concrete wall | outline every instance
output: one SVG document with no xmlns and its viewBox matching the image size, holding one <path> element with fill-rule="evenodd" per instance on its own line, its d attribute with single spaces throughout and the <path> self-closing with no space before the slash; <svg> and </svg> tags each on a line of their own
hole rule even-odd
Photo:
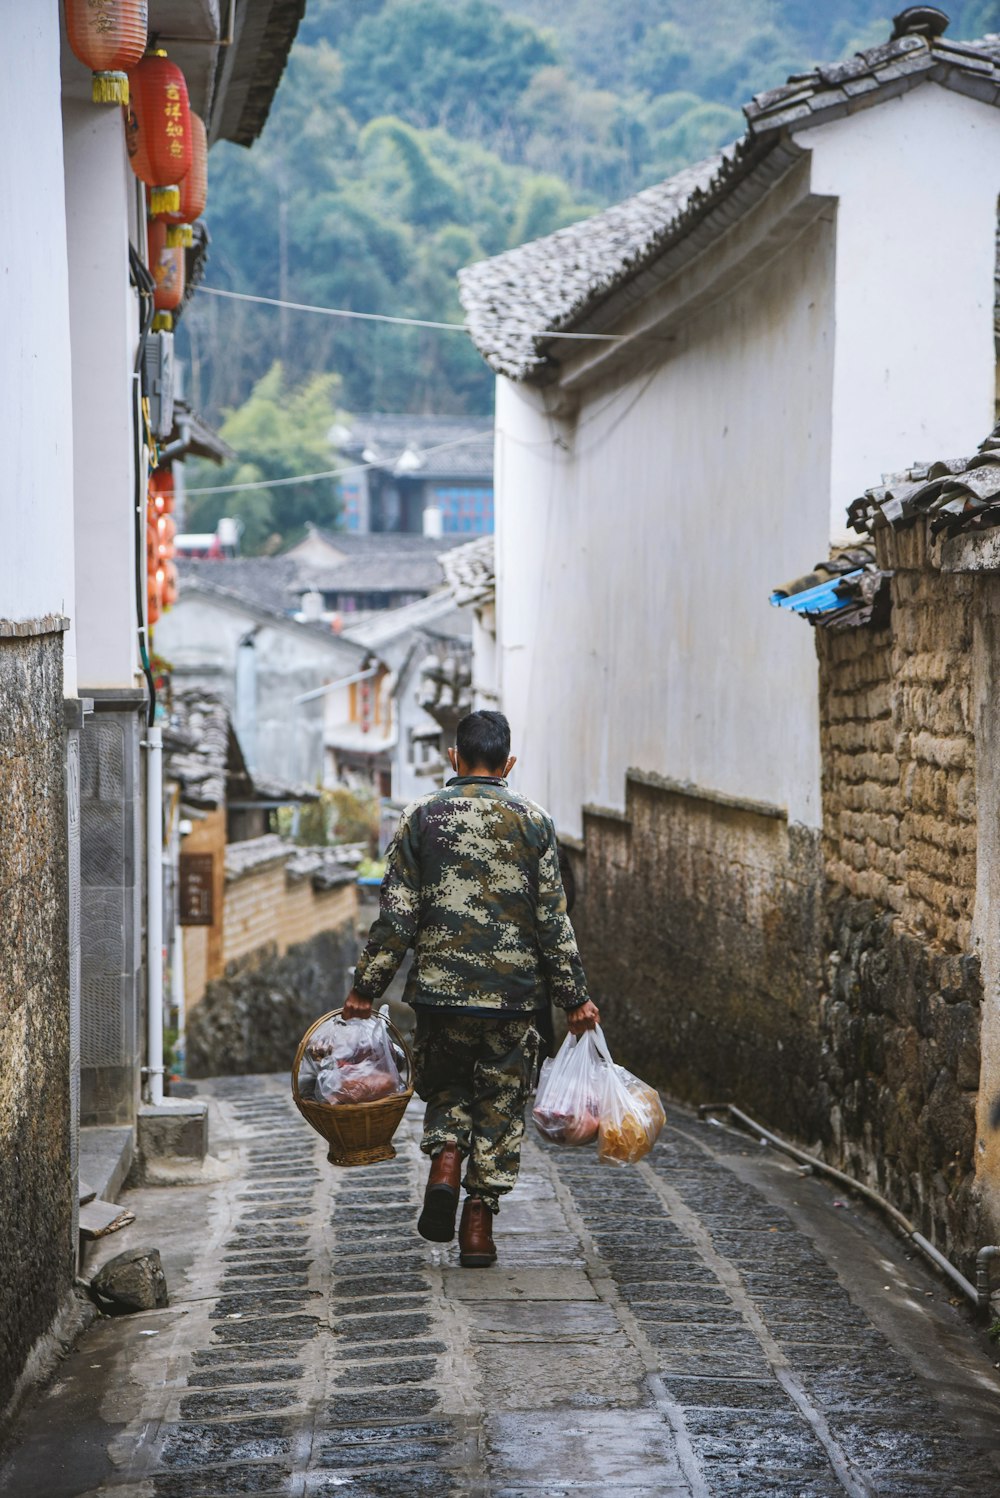
<svg viewBox="0 0 1000 1498">
<path fill-rule="evenodd" d="M 139 664 L 135 585 L 133 383 L 132 367 L 138 336 L 137 300 L 129 285 L 129 219 L 135 220 L 136 180 L 127 163 L 122 110 L 96 109 L 88 99 L 64 98 L 62 108 L 64 134 L 66 219 L 69 248 L 70 317 L 59 338 L 72 349 L 74 467 L 73 492 L 77 519 L 75 552 L 77 645 L 82 688 L 133 688 Z M 144 221 L 136 229 L 144 235 Z"/>
<path fill-rule="evenodd" d="M 820 655 L 827 908 L 828 987 L 822 1005 L 823 1066 L 820 1091 L 825 1142 L 832 1157 L 907 1211 L 926 1235 L 969 1265 L 982 1234 L 976 1116 L 980 1095 L 980 1039 L 983 1016 L 982 945 L 975 941 L 978 820 L 997 816 L 978 791 L 974 677 L 979 582 L 971 576 L 942 574 L 932 563 L 923 526 L 879 536 L 880 559 L 894 570 L 889 627 L 815 636 Z"/>
</svg>

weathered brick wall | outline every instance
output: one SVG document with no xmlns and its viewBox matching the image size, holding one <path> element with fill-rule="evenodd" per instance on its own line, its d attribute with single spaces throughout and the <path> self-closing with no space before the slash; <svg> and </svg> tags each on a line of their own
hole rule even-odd
<svg viewBox="0 0 1000 1498">
<path fill-rule="evenodd" d="M 350 985 L 350 974 L 358 952 L 356 921 L 352 918 L 280 953 L 274 948 L 264 948 L 231 964 L 223 977 L 210 983 L 203 998 L 190 1017 L 187 1035 L 189 1074 L 195 1076 L 277 1072 L 290 1070 L 299 1040 L 310 1023 L 324 1013 L 341 1005 Z"/>
<path fill-rule="evenodd" d="M 67 824 L 65 785 L 61 633 L 22 636 L 6 633 L 0 621 L 0 1048 L 0 1201 L 3 1205 L 3 1230 L 0 1234 L 0 1418 L 13 1393 L 31 1346 L 49 1329 L 73 1283 L 74 1264 L 71 1161 Z"/>
<path fill-rule="evenodd" d="M 889 627 L 838 634 L 816 631 L 821 670 L 821 723 L 829 978 L 821 1012 L 825 1049 L 823 1093 L 828 1148 L 851 1169 L 879 1186 L 943 1247 L 960 1254 L 973 1248 L 977 1229 L 972 1192 L 982 990 L 970 943 L 976 884 L 975 728 L 972 705 L 974 579 L 942 573 L 930 565 L 923 527 L 882 536 L 880 561 L 893 570 Z"/>
<path fill-rule="evenodd" d="M 272 947 L 281 955 L 292 945 L 304 942 L 325 931 L 357 918 L 357 887 L 353 880 L 331 889 L 315 889 L 307 878 L 293 883 L 287 879 L 283 860 L 272 865 L 249 873 L 226 884 L 223 925 L 223 953 L 226 966 L 265 946 Z"/>
<path fill-rule="evenodd" d="M 628 777 L 625 816 L 590 810 L 585 817 L 585 847 L 573 916 L 591 991 L 604 1013 L 617 1056 L 676 1096 L 695 1103 L 731 1100 L 797 1137 L 817 1138 L 818 1028 L 822 871 L 819 838 L 765 808 L 700 794 L 647 776 Z"/>
</svg>

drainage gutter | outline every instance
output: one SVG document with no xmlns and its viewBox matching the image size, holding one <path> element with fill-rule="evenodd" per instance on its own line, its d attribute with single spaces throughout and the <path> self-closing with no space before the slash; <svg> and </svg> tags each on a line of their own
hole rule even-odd
<svg viewBox="0 0 1000 1498">
<path fill-rule="evenodd" d="M 760 1139 L 868 1201 L 893 1223 L 932 1264 L 980 1311 L 988 1310 L 990 1301 L 989 1265 L 992 1258 L 1000 1255 L 1000 1245 L 983 1248 L 977 1256 L 977 1286 L 973 1286 L 938 1249 L 921 1234 L 907 1218 L 874 1190 L 762 1126 L 733 1104 L 702 1104 L 698 1110 L 700 1118 L 724 1113 Z"/>
</svg>

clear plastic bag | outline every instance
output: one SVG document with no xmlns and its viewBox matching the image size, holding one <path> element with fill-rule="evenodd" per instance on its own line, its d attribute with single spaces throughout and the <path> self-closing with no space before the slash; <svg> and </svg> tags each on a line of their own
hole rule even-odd
<svg viewBox="0 0 1000 1498">
<path fill-rule="evenodd" d="M 300 1092 L 305 1095 L 302 1084 L 307 1061 L 312 1072 L 313 1094 L 318 1101 L 332 1105 L 373 1101 L 405 1091 L 388 1030 L 382 1015 L 376 1014 L 367 1019 L 347 1021 L 337 1018 L 326 1023 L 315 1032 L 305 1054 L 299 1075 Z"/>
<path fill-rule="evenodd" d="M 642 1159 L 653 1147 L 665 1123 L 665 1114 L 659 1097 L 654 1088 L 620 1066 L 611 1065 L 603 1095 L 598 1135 L 598 1159 L 604 1163 L 627 1165 Z"/>
<path fill-rule="evenodd" d="M 542 1066 L 532 1116 L 539 1133 L 551 1142 L 572 1145 L 591 1143 L 597 1138 L 602 1107 L 603 1090 L 610 1070 L 609 1062 L 599 1048 L 597 1037 L 600 1031 L 587 1031 L 580 1037 L 568 1036 L 555 1057 L 546 1059 Z"/>
</svg>

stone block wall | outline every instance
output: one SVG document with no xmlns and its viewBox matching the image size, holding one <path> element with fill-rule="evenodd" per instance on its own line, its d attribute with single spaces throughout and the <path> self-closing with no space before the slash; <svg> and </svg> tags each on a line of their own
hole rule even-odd
<svg viewBox="0 0 1000 1498">
<path fill-rule="evenodd" d="M 281 953 L 272 945 L 230 964 L 224 976 L 210 983 L 200 1004 L 190 1014 L 187 1033 L 188 1071 L 192 1077 L 290 1071 L 298 1041 L 310 1023 L 328 1010 L 339 1007 L 349 988 L 351 971 L 359 953 L 356 926 L 353 918 Z"/>
<path fill-rule="evenodd" d="M 974 1249 L 979 1229 L 974 1184 L 982 988 L 972 937 L 977 877 L 977 808 L 974 670 L 975 579 L 939 571 L 930 558 L 925 529 L 880 533 L 880 563 L 892 569 L 890 622 L 885 629 L 816 634 L 819 657 L 829 972 L 821 1019 L 825 1055 L 821 1090 L 828 1148 L 837 1160 L 887 1194 L 941 1247 L 961 1257 Z"/>
<path fill-rule="evenodd" d="M 81 997 L 81 1122 L 85 1125 L 125 1125 L 134 1122 L 138 1103 L 142 1040 L 140 1010 L 144 989 L 142 925 L 143 861 L 143 810 L 140 743 L 145 723 L 145 693 L 133 689 L 82 689 L 80 694 L 93 699 L 94 712 L 85 719 L 80 738 Z"/>
<path fill-rule="evenodd" d="M 818 994 L 821 967 L 822 869 L 818 834 L 790 825 L 778 809 L 727 798 L 632 771 L 627 781 L 625 814 L 587 809 L 583 853 L 575 855 L 578 895 L 573 917 L 592 995 L 603 1009 L 618 1057 L 675 1096 L 693 1103 L 730 1100 L 798 1137 L 815 1138 L 819 1128 L 816 1107 L 819 1072 Z"/>
<path fill-rule="evenodd" d="M 0 1200 L 4 1205 L 4 1224 L 0 1239 L 0 1417 L 13 1396 L 19 1375 L 34 1344 L 50 1329 L 72 1285 L 75 1263 L 71 1166 L 70 1019 L 66 812 L 61 621 L 40 621 L 34 626 L 0 624 L 0 886 L 3 914 L 0 923 Z"/>
</svg>

